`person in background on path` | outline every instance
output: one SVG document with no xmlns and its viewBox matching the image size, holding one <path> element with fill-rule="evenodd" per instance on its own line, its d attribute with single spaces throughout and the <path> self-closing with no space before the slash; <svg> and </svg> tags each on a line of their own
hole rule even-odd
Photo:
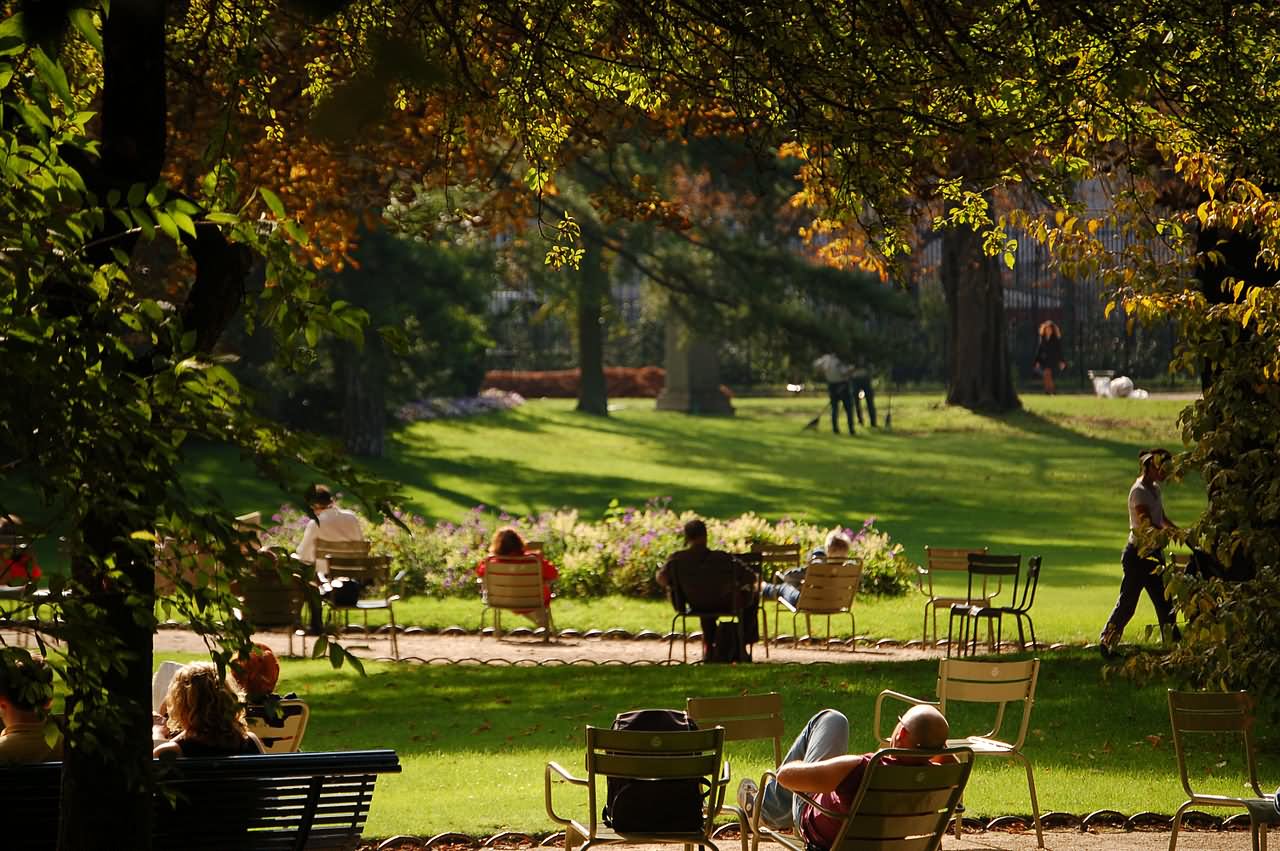
<svg viewBox="0 0 1280 851">
<path fill-rule="evenodd" d="M 835 709 L 825 709 L 815 715 L 796 739 L 773 780 L 761 791 L 752 780 L 744 778 L 739 784 L 737 799 L 744 811 L 751 813 L 757 803 L 761 806 L 761 819 L 775 829 L 793 829 L 805 839 L 809 848 L 829 849 L 840 828 L 839 821 L 821 812 L 792 793 L 799 792 L 810 794 L 820 806 L 842 814 L 847 813 L 856 798 L 868 763 L 875 753 L 848 754 L 849 724 L 847 717 Z M 903 714 L 890 739 L 890 747 L 926 750 L 943 750 L 950 727 L 947 720 L 934 706 L 912 706 Z M 905 760 L 898 758 L 893 763 L 906 764 Z"/>
<path fill-rule="evenodd" d="M 1033 364 L 1040 369 L 1045 393 L 1053 396 L 1056 392 L 1054 379 L 1055 371 L 1064 370 L 1066 365 L 1063 355 L 1063 348 L 1060 329 L 1052 320 L 1045 320 L 1039 327 L 1039 338 Z"/>
<path fill-rule="evenodd" d="M 1131 486 L 1128 496 L 1129 537 L 1122 555 L 1123 574 L 1118 599 L 1100 637 L 1100 649 L 1103 657 L 1113 657 L 1126 626 L 1133 616 L 1141 593 L 1145 590 L 1153 605 L 1161 628 L 1168 629 L 1174 641 L 1179 638 L 1172 607 L 1166 595 L 1163 580 L 1157 571 L 1164 561 L 1162 548 L 1143 552 L 1138 535 L 1145 530 L 1177 530 L 1177 526 L 1164 512 L 1160 483 L 1166 480 L 1172 455 L 1167 449 L 1151 448 L 1140 453 L 1140 475 Z"/>
<path fill-rule="evenodd" d="M 715 611 L 741 611 L 742 649 L 749 659 L 751 646 L 759 639 L 758 598 L 754 586 L 754 574 L 745 585 L 737 585 L 745 575 L 740 563 L 730 552 L 709 549 L 706 525 L 702 520 L 695 518 L 685 523 L 683 530 L 686 548 L 673 554 L 654 577 L 660 587 L 672 593 L 675 607 L 680 610 L 676 594 L 682 594 L 694 610 Z M 716 617 L 700 617 L 704 661 L 711 659 L 718 635 Z M 683 575 L 678 589 L 674 587 L 678 573 Z"/>
<path fill-rule="evenodd" d="M 51 748 L 45 736 L 45 721 L 52 698 L 52 671 L 40 657 L 8 658 L 0 666 L 0 718 L 5 726 L 0 735 L 0 765 L 36 763 L 62 759 L 62 744 L 59 738 Z"/>
<path fill-rule="evenodd" d="M 540 562 L 544 605 L 549 607 L 552 596 L 550 582 L 558 578 L 558 569 L 540 553 L 528 552 L 520 535 L 514 528 L 505 527 L 497 530 L 492 537 L 489 556 L 479 562 L 476 568 L 477 576 L 483 577 L 489 564 L 511 560 L 518 560 L 522 561 L 530 556 L 536 556 Z M 539 626 L 546 627 L 545 609 L 516 612 L 530 618 Z"/>
<path fill-rule="evenodd" d="M 761 587 L 761 598 L 767 600 L 782 599 L 794 607 L 799 597 L 801 585 L 806 574 L 806 566 L 792 568 L 779 574 L 780 582 L 764 582 Z M 809 563 L 830 558 L 838 558 L 847 557 L 850 551 L 850 542 L 840 530 L 829 533 L 823 547 L 815 548 L 809 556 Z"/>
<path fill-rule="evenodd" d="M 23 536 L 23 522 L 20 517 L 11 514 L 0 516 L 0 537 L 14 539 L 0 547 L 0 585 L 18 586 L 25 585 L 40 578 L 42 574 L 32 550 Z"/>
<path fill-rule="evenodd" d="M 852 370 L 833 353 L 828 353 L 814 361 L 813 366 L 827 383 L 830 403 L 832 428 L 834 433 L 838 434 L 839 407 L 843 403 L 849 434 L 854 435 L 852 392 L 850 378 Z"/>
<path fill-rule="evenodd" d="M 866 403 L 868 418 L 872 428 L 878 428 L 873 386 L 872 384 L 870 367 L 861 363 L 852 369 L 850 380 L 851 394 L 858 423 L 861 426 L 865 425 L 862 412 L 862 401 Z"/>
<path fill-rule="evenodd" d="M 306 526 L 302 539 L 294 555 L 301 561 L 315 566 L 318 581 L 322 583 L 327 580 L 327 562 L 323 559 L 317 561 L 316 552 L 317 541 L 361 541 L 365 540 L 358 516 L 353 511 L 337 508 L 331 490 L 323 484 L 314 484 L 308 491 L 305 498 L 312 517 Z M 323 633 L 323 617 L 322 606 L 318 600 L 308 600 L 311 620 L 310 633 L 316 635 Z"/>
<path fill-rule="evenodd" d="M 153 738 L 167 739 L 153 749 L 154 756 L 210 757 L 264 753 L 260 739 L 247 730 L 238 698 L 212 662 L 198 662 L 183 666 L 174 676 L 168 688 L 161 712 L 154 719 Z"/>
</svg>

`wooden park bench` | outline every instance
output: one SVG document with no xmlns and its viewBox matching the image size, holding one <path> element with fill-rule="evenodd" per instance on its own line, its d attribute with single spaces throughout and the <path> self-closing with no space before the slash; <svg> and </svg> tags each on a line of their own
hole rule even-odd
<svg viewBox="0 0 1280 851">
<path fill-rule="evenodd" d="M 283 849 L 354 849 L 359 845 L 378 774 L 400 772 L 398 757 L 392 749 L 347 752 L 271 754 L 173 760 L 158 768 L 164 774 L 154 802 L 153 848 L 189 851 L 236 851 Z M 57 840 L 61 762 L 0 768 L 0 788 L 5 789 L 5 802 L 11 813 L 22 813 L 7 826 L 3 847 L 8 851 L 53 851 Z M 177 795 L 175 805 L 165 799 L 165 791 Z"/>
</svg>

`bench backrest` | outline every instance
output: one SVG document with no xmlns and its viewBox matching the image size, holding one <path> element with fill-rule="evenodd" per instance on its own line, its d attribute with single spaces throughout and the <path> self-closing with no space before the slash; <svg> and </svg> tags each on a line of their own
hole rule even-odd
<svg viewBox="0 0 1280 851">
<path fill-rule="evenodd" d="M 359 844 L 378 774 L 400 772 L 398 757 L 391 749 L 349 752 L 276 754 L 177 760 L 163 767 L 162 790 L 177 794 L 177 804 L 172 806 L 162 793 L 156 795 L 153 837 L 155 850 L 234 851 L 253 849 L 355 849 Z M 5 851 L 52 851 L 56 844 L 61 763 L 48 763 L 0 769 L 0 787 L 6 788 L 6 806 L 23 815 L 6 826 Z"/>
</svg>

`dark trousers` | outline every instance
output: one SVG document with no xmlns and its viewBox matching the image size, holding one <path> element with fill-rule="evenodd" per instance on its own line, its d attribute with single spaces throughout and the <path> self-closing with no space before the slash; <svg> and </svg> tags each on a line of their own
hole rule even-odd
<svg viewBox="0 0 1280 851">
<path fill-rule="evenodd" d="M 853 397 L 850 382 L 844 382 L 828 383 L 828 387 L 830 403 L 832 428 L 834 433 L 839 433 L 838 424 L 839 406 L 843 403 L 849 434 L 854 434 L 853 411 Z"/>
<path fill-rule="evenodd" d="M 1154 607 L 1158 623 L 1162 626 L 1174 626 L 1175 614 L 1165 592 L 1163 579 L 1156 571 L 1161 563 L 1158 559 L 1140 557 L 1136 545 L 1126 545 L 1122 555 L 1123 574 L 1118 599 L 1103 631 L 1104 643 L 1113 645 L 1118 642 L 1125 628 L 1134 615 L 1141 593 L 1145 590 Z"/>
<path fill-rule="evenodd" d="M 877 419 L 872 384 L 869 376 L 867 377 L 856 377 L 851 380 L 851 393 L 859 426 L 864 424 L 861 402 L 864 396 L 871 427 L 877 427 Z"/>
</svg>

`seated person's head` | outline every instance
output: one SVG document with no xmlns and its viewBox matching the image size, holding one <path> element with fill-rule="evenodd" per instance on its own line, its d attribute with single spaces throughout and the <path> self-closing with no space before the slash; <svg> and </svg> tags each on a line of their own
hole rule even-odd
<svg viewBox="0 0 1280 851">
<path fill-rule="evenodd" d="M 824 548 L 828 558 L 841 557 L 848 556 L 851 545 L 849 539 L 840 531 L 833 531 L 826 538 Z"/>
<path fill-rule="evenodd" d="M 234 744 L 243 739 L 247 731 L 242 719 L 239 699 L 219 674 L 216 666 L 210 662 L 198 662 L 184 666 L 175 673 L 165 697 L 168 714 L 167 726 L 172 733 L 182 733 L 187 737 L 211 744 Z"/>
<path fill-rule="evenodd" d="M 275 692 L 280 673 L 279 663 L 270 647 L 264 644 L 255 643 L 246 658 L 233 660 L 229 667 L 233 680 L 246 695 L 251 702 L 258 702 Z"/>
<path fill-rule="evenodd" d="M 0 657 L 0 716 L 6 724 L 35 722 L 41 720 L 51 704 L 53 694 L 52 671 L 42 658 L 26 655 L 25 651 L 17 651 L 12 655 L 6 654 Z"/>
<path fill-rule="evenodd" d="M 525 547 L 522 538 L 514 528 L 508 527 L 503 527 L 494 532 L 490 547 L 490 553 L 495 556 L 518 556 L 525 554 Z"/>
<path fill-rule="evenodd" d="M 944 748 L 949 731 L 949 725 L 946 719 L 935 706 L 914 706 L 902 715 L 889 741 L 892 747 L 928 750 L 940 750 Z"/>
<path fill-rule="evenodd" d="M 683 529 L 683 533 L 686 544 L 692 546 L 700 544 L 705 545 L 707 540 L 707 531 L 705 523 L 699 519 L 694 519 L 685 523 Z"/>
<path fill-rule="evenodd" d="M 309 506 L 314 510 L 321 510 L 330 507 L 333 502 L 333 498 L 331 490 L 325 484 L 313 484 L 308 490 L 305 498 Z"/>
</svg>

